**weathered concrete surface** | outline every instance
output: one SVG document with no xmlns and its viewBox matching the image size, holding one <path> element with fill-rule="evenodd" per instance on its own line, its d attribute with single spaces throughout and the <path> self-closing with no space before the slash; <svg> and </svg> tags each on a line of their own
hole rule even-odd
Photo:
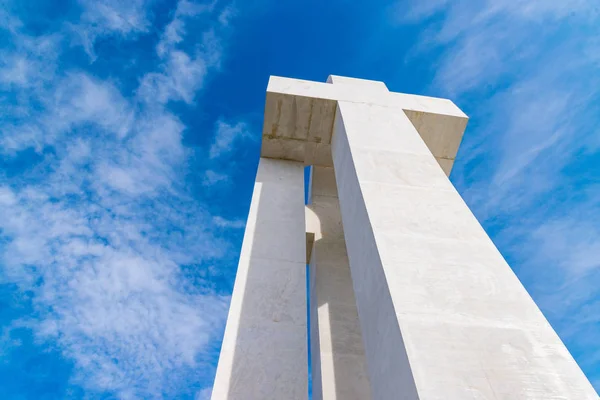
<svg viewBox="0 0 600 400">
<path fill-rule="evenodd" d="M 438 165 L 431 152 L 407 115 L 395 112 L 385 105 L 340 101 L 334 129 L 332 151 L 346 241 L 366 354 L 373 399 L 449 400 L 470 399 L 598 399 L 596 393 L 565 347 Z"/>
<path fill-rule="evenodd" d="M 346 250 L 333 167 L 312 167 L 310 203 L 307 207 L 307 230 L 314 232 L 314 244 L 310 264 L 309 283 L 313 394 L 313 400 L 370 400 L 370 391 L 360 327 Z"/>
<path fill-rule="evenodd" d="M 377 105 L 390 108 L 392 113 L 404 113 L 409 117 L 427 145 L 429 149 L 445 172 L 449 176 L 468 119 L 464 113 L 449 100 L 389 92 L 383 82 L 333 76 L 328 77 L 328 83 L 315 82 L 271 76 L 267 90 L 261 156 L 271 158 L 292 160 L 302 162 L 307 165 L 332 166 L 331 151 L 331 140 L 335 115 L 338 101 Z"/>
<path fill-rule="evenodd" d="M 213 400 L 255 400 L 307 399 L 307 381 L 306 265 L 305 232 L 304 180 L 303 163 L 261 158 L 259 165 L 233 293 L 212 396 Z"/>
</svg>

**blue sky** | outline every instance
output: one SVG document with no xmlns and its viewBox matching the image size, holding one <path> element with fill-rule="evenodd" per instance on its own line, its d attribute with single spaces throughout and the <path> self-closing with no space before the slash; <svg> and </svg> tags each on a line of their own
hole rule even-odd
<svg viewBox="0 0 600 400">
<path fill-rule="evenodd" d="M 596 1 L 497 0 L 461 1 L 438 0 L 349 2 L 341 0 L 289 2 L 263 0 L 227 2 L 82 0 L 73 2 L 0 1 L 0 328 L 0 399 L 206 399 L 210 393 L 257 162 L 266 83 L 270 74 L 321 81 L 334 74 L 386 81 L 390 90 L 452 98 L 471 118 L 451 179 L 598 390 L 600 386 L 600 102 L 600 11 Z"/>
</svg>

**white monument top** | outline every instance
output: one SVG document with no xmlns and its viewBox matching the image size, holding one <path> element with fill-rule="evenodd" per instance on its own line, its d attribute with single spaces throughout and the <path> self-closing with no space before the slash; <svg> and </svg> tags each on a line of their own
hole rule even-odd
<svg viewBox="0 0 600 400">
<path fill-rule="evenodd" d="M 332 166 L 331 151 L 331 139 L 338 101 L 367 104 L 375 106 L 394 108 L 408 117 L 444 171 L 449 175 L 467 123 L 468 118 L 451 100 L 390 92 L 383 82 L 343 77 L 331 75 L 325 83 L 271 76 L 269 80 L 266 99 L 261 157 L 272 158 L 304 162 L 307 165 Z"/>
</svg>

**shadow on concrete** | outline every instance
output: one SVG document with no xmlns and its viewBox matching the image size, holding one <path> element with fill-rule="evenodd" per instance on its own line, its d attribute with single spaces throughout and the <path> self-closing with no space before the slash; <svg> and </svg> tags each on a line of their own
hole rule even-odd
<svg viewBox="0 0 600 400">
<path fill-rule="evenodd" d="M 312 176 L 316 184 L 322 187 L 323 184 L 331 186 L 324 191 L 314 190 L 309 208 L 318 221 L 316 229 L 320 230 L 313 245 L 309 270 L 310 324 L 311 332 L 313 391 L 313 400 L 331 399 L 334 394 L 336 399 L 353 400 L 369 400 L 371 396 L 363 343 L 345 242 L 333 169 L 329 168 L 317 168 Z M 324 173 L 331 175 L 323 180 Z M 333 381 L 321 382 L 322 378 Z"/>
</svg>

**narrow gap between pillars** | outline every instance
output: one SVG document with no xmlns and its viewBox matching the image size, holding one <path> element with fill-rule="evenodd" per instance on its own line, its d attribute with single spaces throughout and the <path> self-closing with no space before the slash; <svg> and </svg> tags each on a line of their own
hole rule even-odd
<svg viewBox="0 0 600 400">
<path fill-rule="evenodd" d="M 306 264 L 306 299 L 307 325 L 307 347 L 308 355 L 307 359 L 308 379 L 308 400 L 312 399 L 312 372 L 311 339 L 310 334 L 311 330 L 310 311 L 310 271 L 309 264 Z M 306 205 L 310 204 L 311 188 L 312 166 L 307 166 L 304 170 L 304 183 L 305 203 Z"/>
</svg>

